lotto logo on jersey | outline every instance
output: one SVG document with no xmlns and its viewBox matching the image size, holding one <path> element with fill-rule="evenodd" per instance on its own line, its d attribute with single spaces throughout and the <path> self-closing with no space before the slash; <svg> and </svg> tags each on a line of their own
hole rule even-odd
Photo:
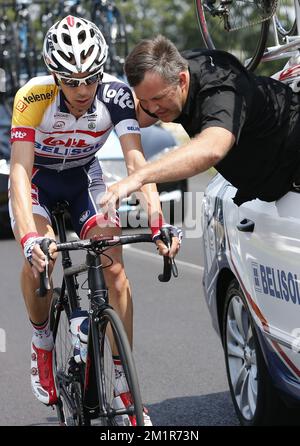
<svg viewBox="0 0 300 446">
<path fill-rule="evenodd" d="M 11 141 L 12 143 L 16 141 L 29 141 L 33 142 L 35 137 L 35 132 L 33 129 L 27 128 L 13 128 L 11 131 Z"/>
<path fill-rule="evenodd" d="M 16 106 L 16 108 L 19 112 L 23 113 L 28 106 L 26 103 L 21 100 L 19 100 Z"/>
<path fill-rule="evenodd" d="M 49 137 L 44 140 L 43 143 L 48 146 L 55 146 L 74 147 L 81 147 L 83 148 L 91 146 L 83 139 L 69 138 L 65 141 L 66 140 L 57 139 L 53 137 Z"/>
<path fill-rule="evenodd" d="M 134 109 L 134 102 L 133 102 L 131 94 L 127 91 L 126 91 L 122 88 L 121 87 L 118 91 L 112 88 L 111 89 L 109 85 L 106 85 L 103 92 L 104 102 L 108 103 L 113 100 L 113 103 L 118 105 L 123 109 L 127 107 L 133 109 Z"/>
</svg>

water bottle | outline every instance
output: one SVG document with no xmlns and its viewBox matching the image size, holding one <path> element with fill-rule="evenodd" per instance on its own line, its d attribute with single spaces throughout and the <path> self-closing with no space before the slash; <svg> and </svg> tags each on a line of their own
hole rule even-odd
<svg viewBox="0 0 300 446">
<path fill-rule="evenodd" d="M 80 351 L 81 343 L 79 335 L 80 335 L 81 324 L 85 321 L 88 321 L 87 316 L 88 318 L 88 314 L 86 310 L 77 309 L 72 312 L 72 314 L 70 318 L 70 330 L 72 338 L 72 344 L 74 349 L 73 351 L 73 355 L 76 362 L 78 363 L 82 361 Z M 83 334 L 82 337 L 84 338 Z"/>
<path fill-rule="evenodd" d="M 90 319 L 86 318 L 81 322 L 78 336 L 79 342 L 80 358 L 82 362 L 86 363 L 87 356 L 87 352 L 88 332 L 89 320 Z"/>
</svg>

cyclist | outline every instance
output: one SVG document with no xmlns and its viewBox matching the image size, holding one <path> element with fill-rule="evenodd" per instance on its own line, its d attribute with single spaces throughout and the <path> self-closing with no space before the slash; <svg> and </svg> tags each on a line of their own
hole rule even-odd
<svg viewBox="0 0 300 446">
<path fill-rule="evenodd" d="M 121 182 L 112 186 L 101 202 L 102 206 L 114 207 L 117 200 L 150 182 L 158 183 L 183 179 L 205 171 L 213 166 L 238 189 L 234 200 L 237 205 L 256 198 L 267 201 L 274 201 L 288 192 L 295 183 L 299 185 L 300 172 L 299 168 L 300 160 L 299 142 L 300 138 L 300 95 L 295 93 L 286 85 L 272 78 L 257 76 L 245 69 L 234 56 L 225 52 L 214 50 L 192 50 L 180 54 L 172 42 L 161 35 L 152 40 L 144 40 L 134 48 L 125 61 L 125 70 L 129 83 L 133 88 L 137 98 L 136 105 L 138 119 L 141 126 L 147 126 L 159 119 L 165 122 L 171 121 L 181 124 L 192 139 L 188 143 L 141 169 Z"/>
<path fill-rule="evenodd" d="M 31 357 L 31 382 L 34 395 L 42 402 L 48 405 L 56 404 L 58 396 L 53 373 L 53 340 L 48 317 L 52 293 L 50 289 L 46 299 L 37 298 L 35 291 L 39 286 L 39 273 L 45 268 L 45 259 L 39 245 L 45 237 L 55 239 L 50 216 L 51 207 L 59 201 L 65 200 L 69 203 L 73 226 L 80 238 L 90 238 L 96 235 L 117 235 L 121 232 L 117 213 L 104 217 L 98 204 L 106 187 L 103 181 L 101 167 L 95 155 L 105 142 L 113 127 L 120 140 L 129 173 L 145 164 L 131 90 L 126 84 L 103 72 L 108 49 L 102 33 L 95 25 L 87 20 L 69 15 L 53 25 L 45 36 L 43 54 L 46 65 L 51 74 L 33 78 L 17 92 L 14 103 L 11 134 L 12 148 L 10 183 L 10 213 L 12 226 L 16 240 L 22 245 L 25 261 L 22 272 L 21 285 L 28 313 L 33 329 Z M 114 262 L 104 270 L 111 304 L 118 312 L 125 326 L 130 342 L 132 342 L 132 307 L 130 287 L 124 271 L 121 247 L 114 247 L 109 253 Z M 169 251 L 159 239 L 160 229 L 164 222 L 155 184 L 142 188 L 151 220 L 153 237 L 157 244 L 160 254 L 165 254 Z M 169 254 L 174 257 L 179 248 L 181 233 L 174 227 L 169 228 L 175 236 Z M 126 389 L 119 388 L 124 402 L 129 401 Z M 116 371 L 122 381 L 122 371 L 115 357 Z M 55 260 L 55 243 L 49 248 Z M 151 424 L 149 416 L 145 413 L 145 424 Z"/>
</svg>

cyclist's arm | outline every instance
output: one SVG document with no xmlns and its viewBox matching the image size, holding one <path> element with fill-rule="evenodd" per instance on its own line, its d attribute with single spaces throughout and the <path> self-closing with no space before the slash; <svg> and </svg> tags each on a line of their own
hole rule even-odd
<svg viewBox="0 0 300 446">
<path fill-rule="evenodd" d="M 128 176 L 132 174 L 137 170 L 146 165 L 146 162 L 143 151 L 141 147 L 141 139 L 139 134 L 125 134 L 120 137 L 120 141 L 124 155 L 128 173 Z M 142 200 L 142 205 L 146 212 L 149 212 L 149 217 L 157 215 L 158 216 L 162 216 L 162 212 L 159 197 L 157 190 L 156 184 L 152 183 L 144 186 L 140 189 L 146 201 Z"/>
<path fill-rule="evenodd" d="M 10 171 L 10 199 L 14 217 L 16 221 L 17 235 L 20 239 L 25 235 L 32 232 L 37 232 L 32 213 L 31 188 L 31 180 L 34 158 L 34 143 L 27 141 L 15 141 L 12 145 Z"/>
<path fill-rule="evenodd" d="M 164 219 L 157 190 L 156 184 L 152 183 L 153 184 L 146 184 L 140 188 L 141 193 L 139 196 L 139 200 L 148 216 L 148 221 L 153 235 L 156 234 L 159 229 L 164 223 Z M 120 140 L 123 151 L 126 164 L 129 175 L 146 165 L 146 161 L 141 146 L 140 134 L 125 134 L 120 137 Z M 172 245 L 169 253 L 167 248 L 162 241 L 158 239 L 156 242 L 160 255 L 169 255 L 173 257 L 179 252 L 180 242 L 177 238 L 173 238 Z"/>
</svg>

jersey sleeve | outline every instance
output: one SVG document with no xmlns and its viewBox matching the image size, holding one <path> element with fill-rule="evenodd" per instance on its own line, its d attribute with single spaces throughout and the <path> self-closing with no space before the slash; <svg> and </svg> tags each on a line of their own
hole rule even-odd
<svg viewBox="0 0 300 446">
<path fill-rule="evenodd" d="M 11 141 L 12 143 L 16 141 L 26 141 L 35 142 L 35 130 L 40 123 L 44 114 L 45 110 L 54 100 L 56 93 L 55 89 L 53 85 L 33 85 L 30 81 L 20 89 L 19 89 L 15 97 L 14 101 L 12 118 Z"/>
<path fill-rule="evenodd" d="M 102 99 L 110 114 L 112 122 L 119 137 L 125 134 L 133 133 L 140 134 L 140 128 L 136 116 L 134 100 L 131 90 L 125 83 L 119 82 L 111 82 L 104 85 L 101 93 L 102 95 Z"/>
</svg>

